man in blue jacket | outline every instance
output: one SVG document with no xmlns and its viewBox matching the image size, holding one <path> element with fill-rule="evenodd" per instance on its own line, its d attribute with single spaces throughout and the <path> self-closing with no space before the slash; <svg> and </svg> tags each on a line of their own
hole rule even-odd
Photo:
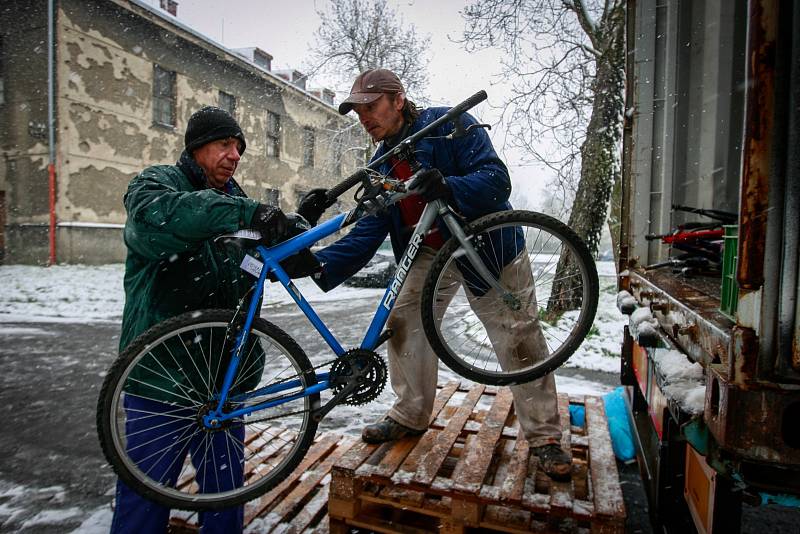
<svg viewBox="0 0 800 534">
<path fill-rule="evenodd" d="M 322 274 L 314 279 L 323 290 L 329 290 L 359 271 L 373 256 L 388 233 L 398 261 L 426 204 L 435 199 L 444 199 L 469 221 L 491 213 L 512 209 L 508 201 L 511 185 L 507 169 L 496 153 L 486 132 L 478 127 L 460 139 L 444 140 L 451 127 L 444 125 L 427 139 L 419 141 L 415 148 L 416 160 L 426 171 L 417 181 L 416 193 L 381 213 L 362 218 L 346 236 L 315 254 L 323 267 Z M 427 429 L 435 398 L 439 361 L 421 332 L 420 295 L 425 278 L 437 250 L 444 244 L 445 239 L 435 227 L 424 239 L 387 324 L 395 333 L 388 341 L 390 380 L 398 399 L 385 418 L 364 428 L 361 439 L 370 443 L 380 443 L 423 433 Z M 406 97 L 403 85 L 395 74 L 385 69 L 367 70 L 356 78 L 350 95 L 338 108 L 342 115 L 355 110 L 361 123 L 374 142 L 381 142 L 372 159 L 378 158 L 406 137 L 418 131 L 447 112 L 447 108 L 431 108 L 420 110 Z M 544 471 L 554 479 L 570 478 L 571 458 L 560 447 L 561 433 L 554 376 L 548 375 L 531 383 L 511 387 L 520 424 L 533 453 L 537 455 Z M 325 189 L 316 189 L 303 198 L 298 209 L 315 223 L 324 209 Z M 412 173 L 407 162 L 389 160 L 378 171 L 406 181 Z M 465 127 L 477 121 L 466 113 L 461 117 Z"/>
</svg>

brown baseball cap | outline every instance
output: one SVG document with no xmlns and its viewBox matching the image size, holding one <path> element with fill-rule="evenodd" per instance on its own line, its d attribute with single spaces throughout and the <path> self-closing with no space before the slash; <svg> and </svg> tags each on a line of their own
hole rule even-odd
<svg viewBox="0 0 800 534">
<path fill-rule="evenodd" d="M 405 90 L 397 75 L 391 71 L 386 69 L 371 69 L 360 74 L 354 81 L 349 97 L 340 104 L 338 109 L 339 113 L 343 115 L 352 110 L 354 104 L 364 104 L 372 102 L 378 99 L 383 94 L 387 93 L 391 94 L 405 92 Z"/>
</svg>

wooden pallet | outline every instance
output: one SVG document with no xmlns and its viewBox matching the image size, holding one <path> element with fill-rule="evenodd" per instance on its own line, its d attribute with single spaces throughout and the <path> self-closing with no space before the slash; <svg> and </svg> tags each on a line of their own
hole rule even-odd
<svg viewBox="0 0 800 534">
<path fill-rule="evenodd" d="M 244 512 L 244 524 L 249 532 L 270 532 L 277 531 L 290 533 L 311 532 L 319 534 L 328 532 L 327 504 L 331 468 L 358 439 L 351 436 L 343 437 L 332 433 L 320 434 L 298 467 L 284 480 L 269 492 L 257 499 L 246 504 Z M 174 511 L 170 520 L 170 533 L 194 533 L 198 531 L 197 513 Z M 250 449 L 257 444 L 262 461 L 268 456 L 270 440 L 248 435 L 245 445 Z M 247 462 L 245 474 L 258 468 L 257 461 Z"/>
<path fill-rule="evenodd" d="M 331 532 L 347 532 L 354 527 L 380 532 L 435 532 L 458 533 L 471 530 L 503 532 L 570 532 L 615 533 L 624 531 L 625 510 L 602 401 L 598 397 L 572 398 L 560 394 L 559 403 L 563 434 L 562 447 L 573 454 L 573 479 L 569 482 L 553 482 L 539 470 L 536 457 L 530 457 L 528 444 L 518 431 L 510 390 L 477 385 L 466 389 L 452 382 L 439 390 L 430 427 L 424 435 L 380 445 L 355 444 L 333 465 L 328 509 Z M 580 428 L 570 426 L 569 403 L 585 405 L 586 425 Z"/>
<path fill-rule="evenodd" d="M 353 527 L 380 532 L 460 532 L 470 530 L 511 532 L 589 530 L 593 532 L 623 532 L 624 508 L 601 399 L 593 397 L 579 398 L 558 397 L 563 431 L 562 446 L 573 452 L 573 481 L 555 484 L 538 470 L 536 458 L 529 459 L 527 441 L 519 439 L 509 389 L 478 386 L 467 389 L 454 382 L 439 388 L 429 432 L 421 436 L 378 446 L 365 444 L 356 438 L 322 433 L 293 473 L 267 494 L 245 506 L 245 525 L 248 532 L 348 532 Z M 170 532 L 197 533 L 197 513 L 174 512 L 170 522 Z M 275 452 L 265 436 L 248 435 L 245 445 L 264 462 Z M 568 403 L 586 405 L 586 428 L 569 427 Z M 246 473 L 259 467 L 255 460 L 246 466 Z"/>
</svg>

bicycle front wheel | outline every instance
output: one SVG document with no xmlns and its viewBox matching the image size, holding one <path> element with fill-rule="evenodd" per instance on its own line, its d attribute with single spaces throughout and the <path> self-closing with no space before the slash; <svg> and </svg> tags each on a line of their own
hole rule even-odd
<svg viewBox="0 0 800 534">
<path fill-rule="evenodd" d="M 421 306 L 424 329 L 431 346 L 443 362 L 455 372 L 471 380 L 491 385 L 506 385 L 530 382 L 556 369 L 574 353 L 589 332 L 596 312 L 598 297 L 598 279 L 595 265 L 586 246 L 570 228 L 552 217 L 530 211 L 513 210 L 487 215 L 464 228 L 467 239 L 478 254 L 486 270 L 499 284 L 499 289 L 485 279 L 467 257 L 465 250 L 455 237 L 450 239 L 435 257 L 423 288 Z"/>
<path fill-rule="evenodd" d="M 267 401 L 275 401 L 276 405 L 224 421 L 211 429 L 203 421 L 204 416 L 218 405 L 220 390 L 230 362 L 236 334 L 229 329 L 235 312 L 224 310 L 208 310 L 187 313 L 156 325 L 134 340 L 113 364 L 103 384 L 97 409 L 97 426 L 102 449 L 110 464 L 124 483 L 144 497 L 171 508 L 202 510 L 230 507 L 260 496 L 285 478 L 303 458 L 315 435 L 317 425 L 310 412 L 319 406 L 319 395 L 302 396 L 303 391 L 316 383 L 316 376 L 304 352 L 289 336 L 276 326 L 262 319 L 255 319 L 223 412 L 228 413 Z"/>
</svg>

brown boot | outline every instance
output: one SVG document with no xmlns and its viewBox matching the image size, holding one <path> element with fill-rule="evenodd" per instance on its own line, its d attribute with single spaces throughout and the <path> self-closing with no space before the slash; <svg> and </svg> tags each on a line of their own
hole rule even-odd
<svg viewBox="0 0 800 534">
<path fill-rule="evenodd" d="M 538 457 L 540 468 L 552 479 L 558 481 L 565 481 L 570 480 L 572 468 L 572 458 L 557 444 L 548 444 L 543 446 L 532 448 L 531 453 Z"/>
<path fill-rule="evenodd" d="M 369 425 L 364 428 L 362 432 L 362 440 L 367 443 L 374 444 L 397 440 L 410 436 L 417 436 L 423 434 L 427 429 L 418 430 L 407 427 L 395 421 L 387 416 L 381 421 Z"/>
</svg>

